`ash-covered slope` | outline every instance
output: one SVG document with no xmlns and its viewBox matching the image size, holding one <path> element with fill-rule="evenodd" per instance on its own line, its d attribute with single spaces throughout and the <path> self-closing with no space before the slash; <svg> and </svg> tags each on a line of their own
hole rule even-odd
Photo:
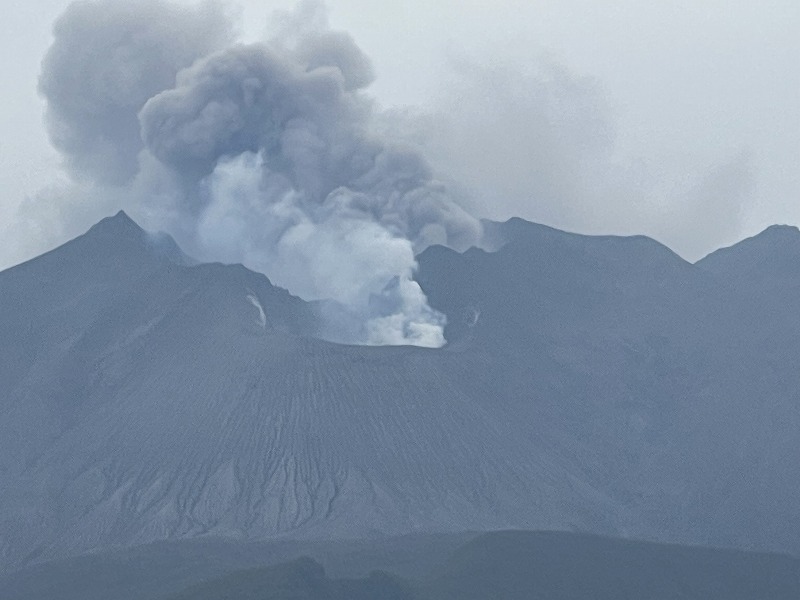
<svg viewBox="0 0 800 600">
<path fill-rule="evenodd" d="M 759 287 L 766 283 L 777 284 L 781 282 L 795 282 L 800 273 L 800 231 L 797 227 L 785 225 L 774 225 L 755 236 L 744 240 L 732 246 L 715 251 L 699 261 L 698 266 L 729 283 Z"/>
<path fill-rule="evenodd" d="M 800 445 L 799 378 L 793 364 L 800 342 L 757 302 L 648 238 L 580 237 L 516 220 L 496 227 L 495 236 L 507 242 L 494 253 L 472 249 L 462 254 L 434 246 L 421 255 L 418 279 L 435 307 L 449 316 L 446 349 L 342 346 L 318 340 L 315 308 L 240 266 L 194 265 L 166 238 L 157 243 L 121 214 L 51 253 L 0 274 L 0 470 L 0 551 L 4 568 L 108 547 L 206 535 L 246 538 L 353 538 L 395 533 L 523 528 L 574 529 L 674 541 L 798 550 L 800 472 L 792 450 Z"/>
<path fill-rule="evenodd" d="M 800 232 L 795 226 L 775 225 L 752 237 L 730 247 L 717 250 L 698 262 L 697 266 L 717 279 L 720 283 L 733 289 L 740 295 L 751 298 L 753 302 L 760 304 L 760 313 L 771 315 L 772 320 L 800 334 L 800 312 L 798 308 L 798 298 L 800 294 Z"/>
<path fill-rule="evenodd" d="M 489 232 L 503 242 L 495 253 L 472 249 L 462 254 L 436 246 L 421 254 L 419 278 L 433 307 L 449 315 L 447 335 L 454 348 L 464 348 L 467 356 L 479 348 L 496 362 L 494 388 L 481 387 L 488 380 L 481 369 L 465 369 L 463 376 L 468 385 L 518 404 L 517 414 L 525 414 L 539 444 L 546 444 L 549 455 L 569 458 L 582 467 L 586 482 L 612 500 L 626 522 L 617 522 L 619 530 L 656 539 L 746 547 L 799 550 L 800 514 L 794 499 L 800 496 L 800 468 L 793 449 L 800 445 L 800 374 L 795 366 L 800 352 L 799 332 L 769 304 L 720 279 L 701 266 L 691 265 L 652 239 L 573 235 L 516 219 L 490 225 Z M 764 252 L 781 262 L 782 245 Z"/>
<path fill-rule="evenodd" d="M 2 347 L 5 368 L 0 399 L 0 466 L 4 483 L 0 491 L 0 547 L 5 567 L 106 547 L 206 534 L 246 537 L 360 537 L 381 533 L 592 523 L 596 527 L 613 518 L 613 507 L 565 464 L 537 448 L 525 424 L 495 407 L 494 398 L 465 388 L 447 354 L 415 348 L 374 348 L 339 346 L 311 338 L 315 316 L 307 304 L 240 266 L 187 265 L 148 243 L 150 238 L 121 214 L 50 254 L 0 274 Z"/>
</svg>

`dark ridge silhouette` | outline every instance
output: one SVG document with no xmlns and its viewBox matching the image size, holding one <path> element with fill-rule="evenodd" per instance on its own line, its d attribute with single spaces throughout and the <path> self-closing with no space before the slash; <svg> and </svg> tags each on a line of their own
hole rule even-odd
<svg viewBox="0 0 800 600">
<path fill-rule="evenodd" d="M 657 600 L 755 600 L 759 599 L 790 600 L 800 594 L 800 562 L 787 556 L 749 553 L 707 548 L 696 548 L 638 542 L 584 535 L 553 532 L 501 532 L 481 536 L 458 549 L 443 568 L 424 585 L 422 597 L 432 600 L 482 600 L 486 598 L 501 600 L 583 600 L 589 598 L 597 600 L 616 600 L 623 598 Z"/>
</svg>

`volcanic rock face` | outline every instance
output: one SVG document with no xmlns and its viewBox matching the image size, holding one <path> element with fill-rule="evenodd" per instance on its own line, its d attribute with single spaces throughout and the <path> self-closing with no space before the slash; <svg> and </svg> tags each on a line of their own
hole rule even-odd
<svg viewBox="0 0 800 600">
<path fill-rule="evenodd" d="M 434 308 L 448 314 L 447 348 L 343 346 L 318 339 L 317 307 L 271 285 L 267 278 L 238 266 L 192 263 L 168 237 L 147 234 L 121 212 L 61 248 L 0 274 L 0 547 L 2 568 L 109 547 L 208 534 L 249 538 L 352 538 L 394 533 L 522 528 L 576 529 L 664 540 L 798 550 L 800 471 L 792 453 L 800 441 L 799 383 L 793 359 L 800 347 L 798 329 L 741 290 L 731 272 L 690 265 L 651 239 L 577 236 L 516 220 L 486 228 L 502 243 L 495 253 L 472 249 L 462 254 L 434 246 L 421 255 L 418 279 Z M 788 302 L 775 293 L 770 307 Z"/>
</svg>

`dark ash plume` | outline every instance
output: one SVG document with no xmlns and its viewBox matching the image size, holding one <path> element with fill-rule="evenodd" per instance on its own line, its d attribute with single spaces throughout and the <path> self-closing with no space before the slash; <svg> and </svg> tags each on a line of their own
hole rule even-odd
<svg viewBox="0 0 800 600">
<path fill-rule="evenodd" d="M 194 8 L 184 8 L 159 0 L 145 0 L 134 3 L 91 1 L 73 3 L 58 20 L 54 29 L 54 42 L 43 61 L 39 87 L 47 102 L 47 123 L 51 141 L 64 156 L 70 170 L 75 174 L 106 183 L 122 184 L 132 179 L 137 172 L 137 156 L 142 148 L 137 114 L 146 101 L 155 94 L 174 85 L 176 73 L 208 53 L 225 45 L 231 38 L 230 26 L 218 5 L 207 3 Z"/>
<path fill-rule="evenodd" d="M 54 141 L 76 171 L 94 177 L 98 184 L 120 183 L 154 223 L 175 234 L 186 248 L 201 258 L 241 262 L 267 273 L 275 282 L 304 297 L 337 301 L 360 325 L 340 338 L 348 342 L 442 346 L 443 317 L 428 307 L 424 294 L 413 280 L 416 252 L 436 242 L 463 250 L 480 237 L 480 224 L 454 202 L 417 151 L 394 145 L 378 133 L 375 123 L 379 111 L 364 89 L 375 78 L 370 62 L 348 34 L 329 31 L 314 4 L 305 3 L 294 19 L 307 15 L 309 22 L 267 44 L 218 46 L 230 27 L 203 28 L 211 7 L 184 14 L 192 32 L 206 31 L 208 45 L 198 44 L 191 32 L 177 45 L 168 23 L 144 29 L 142 36 L 125 36 L 132 26 L 178 10 L 157 1 L 128 9 L 109 1 L 74 5 L 60 21 L 55 42 L 46 59 L 41 88 L 47 97 Z M 87 68 L 80 53 L 72 60 L 70 50 L 81 44 L 101 49 L 88 73 L 111 86 L 76 82 L 80 96 L 73 104 L 65 99 L 67 77 Z M 94 110 L 103 117 L 85 131 L 80 127 Z M 93 27 L 99 17 L 103 31 Z"/>
</svg>

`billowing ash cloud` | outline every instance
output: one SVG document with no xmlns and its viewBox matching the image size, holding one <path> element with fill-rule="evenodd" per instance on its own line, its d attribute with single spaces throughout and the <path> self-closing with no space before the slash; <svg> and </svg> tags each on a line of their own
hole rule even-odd
<svg viewBox="0 0 800 600">
<path fill-rule="evenodd" d="M 151 96 L 173 85 L 176 73 L 210 52 L 226 45 L 231 38 L 230 25 L 217 5 L 207 4 L 191 9 L 174 6 L 160 0 L 143 0 L 135 3 L 113 2 L 77 2 L 69 6 L 56 23 L 54 31 L 55 41 L 43 61 L 39 88 L 47 100 L 47 123 L 52 142 L 63 154 L 72 173 L 105 182 L 122 183 L 130 180 L 137 172 L 137 156 L 142 148 L 137 113 Z"/>
<path fill-rule="evenodd" d="M 526 55 L 523 60 L 495 56 L 488 67 L 483 57 L 452 56 L 452 69 L 442 84 L 442 93 L 429 114 L 394 117 L 387 124 L 395 136 L 402 136 L 420 145 L 438 172 L 447 174 L 457 185 L 464 186 L 474 198 L 465 204 L 478 215 L 501 220 L 515 216 L 582 233 L 646 234 L 660 240 L 690 260 L 697 260 L 711 250 L 735 242 L 740 234 L 742 207 L 752 203 L 756 184 L 755 156 L 748 151 L 708 162 L 697 160 L 694 165 L 670 164 L 669 155 L 651 156 L 636 154 L 614 114 L 620 109 L 606 96 L 601 81 L 575 73 L 549 55 Z"/>
<path fill-rule="evenodd" d="M 479 239 L 480 223 L 461 209 L 435 180 L 420 153 L 394 145 L 376 133 L 377 108 L 363 90 L 375 78 L 370 62 L 349 35 L 328 30 L 318 6 L 307 2 L 293 18 L 303 20 L 303 26 L 266 44 L 221 46 L 230 30 L 217 7 L 179 9 L 155 0 L 130 7 L 108 0 L 74 4 L 57 24 L 55 41 L 45 60 L 40 88 L 47 99 L 51 136 L 75 172 L 92 177 L 98 186 L 115 185 L 154 225 L 170 231 L 199 258 L 241 262 L 267 273 L 275 282 L 308 299 L 332 299 L 353 327 L 335 334 L 339 340 L 362 343 L 442 346 L 444 317 L 431 309 L 413 277 L 416 251 L 439 242 L 461 250 Z"/>
</svg>

